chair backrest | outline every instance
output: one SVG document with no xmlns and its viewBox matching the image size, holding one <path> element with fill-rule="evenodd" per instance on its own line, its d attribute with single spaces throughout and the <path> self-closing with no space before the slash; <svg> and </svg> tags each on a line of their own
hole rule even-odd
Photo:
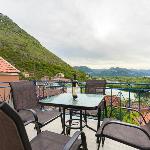
<svg viewBox="0 0 150 150">
<path fill-rule="evenodd" d="M 31 150 L 31 146 L 26 132 L 25 128 L 21 119 L 18 115 L 9 105 L 4 102 L 0 104 L 0 144 L 0 149 L 3 150 Z"/>
<path fill-rule="evenodd" d="M 85 93 L 92 94 L 103 94 L 104 96 L 105 92 L 106 84 L 106 80 L 87 80 L 86 83 L 85 89 Z"/>
<path fill-rule="evenodd" d="M 36 93 L 36 89 L 34 83 L 31 81 L 21 81 L 19 82 L 10 82 L 10 84 L 12 91 L 12 95 L 14 107 L 16 110 L 25 109 L 32 108 L 36 106 L 38 102 Z"/>
</svg>

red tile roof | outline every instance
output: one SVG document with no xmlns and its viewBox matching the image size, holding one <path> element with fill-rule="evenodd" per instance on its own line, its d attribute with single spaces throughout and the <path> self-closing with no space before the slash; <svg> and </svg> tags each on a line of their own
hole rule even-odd
<svg viewBox="0 0 150 150">
<path fill-rule="evenodd" d="M 116 96 L 117 95 L 112 95 L 112 97 L 109 95 L 105 95 L 104 98 L 105 102 L 106 100 L 106 105 L 110 105 L 111 103 L 111 99 L 112 101 L 112 106 L 120 106 L 120 97 Z"/>
<path fill-rule="evenodd" d="M 13 66 L 1 57 L 0 58 L 0 73 L 18 73 L 21 71 L 18 70 Z"/>
<path fill-rule="evenodd" d="M 144 118 L 145 118 L 146 122 L 149 122 L 150 120 L 150 113 L 147 113 Z"/>
</svg>

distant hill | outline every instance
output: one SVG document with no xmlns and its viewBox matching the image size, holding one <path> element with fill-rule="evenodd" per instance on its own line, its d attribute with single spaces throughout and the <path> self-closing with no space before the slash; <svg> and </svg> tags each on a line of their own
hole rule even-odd
<svg viewBox="0 0 150 150">
<path fill-rule="evenodd" d="M 93 73 L 94 75 L 94 70 L 85 66 L 74 66 L 75 69 L 81 71 L 92 75 Z"/>
<path fill-rule="evenodd" d="M 0 13 L 0 56 L 1 56 L 13 65 L 22 72 L 27 72 L 33 74 L 31 78 L 35 79 L 39 79 L 45 75 L 50 77 L 55 75 L 60 72 L 64 73 L 66 77 L 71 78 L 75 72 L 76 74 L 77 72 L 79 80 L 80 79 L 84 79 L 85 78 L 85 74 L 75 70 L 61 59 L 41 45 L 40 42 L 26 32 L 22 29 L 8 17 Z M 22 78 L 23 78 L 22 74 L 20 74 Z"/>
<path fill-rule="evenodd" d="M 88 67 L 84 66 L 75 66 L 74 68 L 78 70 L 82 71 L 90 75 L 95 76 L 135 76 L 133 77 L 140 76 L 138 77 L 143 76 L 150 76 L 150 70 L 142 70 L 130 69 L 115 67 L 113 67 L 109 69 L 92 69 Z"/>
</svg>

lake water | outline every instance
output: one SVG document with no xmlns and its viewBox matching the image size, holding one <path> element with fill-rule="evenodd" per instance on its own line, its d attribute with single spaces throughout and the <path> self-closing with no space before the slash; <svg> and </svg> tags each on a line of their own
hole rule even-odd
<svg viewBox="0 0 150 150">
<path fill-rule="evenodd" d="M 112 89 L 112 95 L 115 95 L 119 97 L 121 96 L 121 100 L 128 100 L 129 98 L 129 92 L 127 91 L 120 90 L 114 89 Z M 145 93 L 141 94 L 140 99 L 146 101 L 144 100 L 148 100 L 150 104 L 150 92 Z M 130 99 L 132 101 L 138 101 L 139 99 L 138 93 L 136 93 L 130 92 Z M 105 94 L 107 95 L 111 95 L 111 89 L 106 89 Z M 72 88 L 70 86 L 68 89 L 67 87 L 67 92 L 71 93 L 72 92 Z M 80 89 L 81 88 L 77 87 L 77 93 L 80 93 Z"/>
</svg>

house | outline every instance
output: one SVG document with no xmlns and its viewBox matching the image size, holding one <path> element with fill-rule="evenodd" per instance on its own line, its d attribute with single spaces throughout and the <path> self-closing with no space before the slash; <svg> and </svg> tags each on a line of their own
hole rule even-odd
<svg viewBox="0 0 150 150">
<path fill-rule="evenodd" d="M 19 79 L 19 75 L 20 71 L 13 66 L 11 64 L 1 57 L 0 58 L 0 82 L 5 82 L 18 81 Z"/>
<path fill-rule="evenodd" d="M 41 78 L 41 81 L 49 81 L 49 76 L 45 76 Z"/>
<path fill-rule="evenodd" d="M 20 71 L 13 66 L 11 64 L 1 57 L 0 58 L 0 83 L 1 81 L 0 88 L 0 101 L 7 101 L 7 103 L 10 99 L 10 92 L 11 94 L 10 90 L 9 83 L 1 83 L 3 82 L 7 82 L 18 81 L 19 79 L 19 75 Z"/>
<path fill-rule="evenodd" d="M 119 106 L 120 106 L 120 101 L 121 103 L 120 97 L 119 97 L 115 95 L 109 96 L 111 95 L 106 95 L 105 97 L 104 95 L 105 102 L 106 100 L 106 105 L 111 105 L 112 102 L 112 106 L 116 106 L 114 107 Z"/>
<path fill-rule="evenodd" d="M 59 73 L 57 74 L 53 77 L 51 77 L 51 81 L 58 82 L 71 82 L 71 80 L 67 78 L 65 78 L 63 73 Z"/>
<path fill-rule="evenodd" d="M 60 78 L 64 78 L 64 74 L 62 73 L 58 73 L 54 76 L 57 78 L 57 77 Z"/>
</svg>

